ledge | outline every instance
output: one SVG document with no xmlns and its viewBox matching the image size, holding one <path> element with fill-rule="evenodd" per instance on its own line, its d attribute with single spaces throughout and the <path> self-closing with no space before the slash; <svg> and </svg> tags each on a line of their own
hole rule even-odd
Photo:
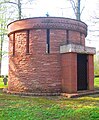
<svg viewBox="0 0 99 120">
<path fill-rule="evenodd" d="M 82 97 L 90 95 L 94 95 L 99 94 L 99 90 L 92 90 L 94 91 L 88 90 L 84 90 L 86 91 L 80 91 L 76 93 L 70 93 L 72 94 L 66 93 L 61 93 L 61 97 L 62 96 L 69 98 L 73 98 Z"/>
<path fill-rule="evenodd" d="M 61 94 L 59 93 L 37 93 L 25 92 L 21 92 L 11 91 L 7 90 L 6 93 L 11 94 L 23 96 L 59 96 Z"/>
<path fill-rule="evenodd" d="M 61 96 L 69 98 L 74 98 L 86 96 L 90 95 L 99 94 L 99 90 L 94 90 L 90 91 L 90 90 L 81 91 L 74 93 L 30 93 L 22 92 L 18 92 L 12 91 L 14 92 L 10 91 L 7 91 L 6 89 L 6 93 L 15 95 L 26 96 Z M 3 92 L 5 92 L 4 90 Z"/>
<path fill-rule="evenodd" d="M 66 45 L 60 46 L 60 53 L 70 53 L 71 52 L 78 53 L 91 54 L 95 54 L 96 53 L 96 49 L 93 47 L 88 47 L 80 45 L 72 44 L 68 44 Z"/>
</svg>

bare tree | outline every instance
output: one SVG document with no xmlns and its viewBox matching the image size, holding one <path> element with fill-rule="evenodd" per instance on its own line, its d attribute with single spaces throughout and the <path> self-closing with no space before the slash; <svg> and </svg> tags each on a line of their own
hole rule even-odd
<svg viewBox="0 0 99 120">
<path fill-rule="evenodd" d="M 0 5 L 9 4 L 12 4 L 17 6 L 18 10 L 18 19 L 21 19 L 22 14 L 21 5 L 21 0 L 18 0 L 13 2 L 10 0 L 2 0 L 4 1 L 0 2 Z M 6 6 L 7 5 L 5 5 L 5 6 Z"/>
<path fill-rule="evenodd" d="M 5 36 L 7 36 L 7 32 L 6 27 L 7 24 L 5 19 L 6 19 L 5 15 L 5 11 L 2 12 L 4 13 L 0 12 L 0 76 L 1 74 L 1 64 L 3 56 L 8 52 L 5 52 L 3 49 L 3 44 L 5 40 Z M 4 7 L 3 11 L 5 9 Z M 2 8 L 1 7 L 1 9 L 2 9 Z"/>
<path fill-rule="evenodd" d="M 22 19 L 23 15 L 22 14 L 22 7 L 23 3 L 21 3 L 25 1 L 23 0 L 0 0 L 0 76 L 1 74 L 1 65 L 2 59 L 6 52 L 3 50 L 3 44 L 5 40 L 5 36 L 7 36 L 7 27 L 6 29 L 7 24 L 13 20 L 17 19 L 21 20 L 19 19 Z M 31 3 L 35 0 L 28 0 L 23 4 Z"/>
<path fill-rule="evenodd" d="M 81 20 L 81 15 L 85 7 L 84 5 L 82 9 L 81 8 L 81 0 L 69 0 L 71 4 L 75 15 L 77 20 Z"/>
</svg>

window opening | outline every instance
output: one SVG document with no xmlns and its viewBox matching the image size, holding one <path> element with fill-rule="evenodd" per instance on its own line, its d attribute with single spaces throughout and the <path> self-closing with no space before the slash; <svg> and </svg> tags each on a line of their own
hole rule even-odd
<svg viewBox="0 0 99 120">
<path fill-rule="evenodd" d="M 47 29 L 47 34 L 46 32 L 47 36 L 46 47 L 46 53 L 50 53 L 50 29 Z"/>
</svg>

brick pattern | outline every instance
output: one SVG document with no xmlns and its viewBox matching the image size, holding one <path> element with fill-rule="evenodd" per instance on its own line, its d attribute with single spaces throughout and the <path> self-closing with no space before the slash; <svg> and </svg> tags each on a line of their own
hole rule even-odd
<svg viewBox="0 0 99 120">
<path fill-rule="evenodd" d="M 85 35 L 81 33 L 80 34 L 80 44 L 83 46 L 85 46 Z"/>
<path fill-rule="evenodd" d="M 80 41 L 80 33 L 75 31 L 69 31 L 69 43 L 71 44 L 72 43 L 77 44 L 81 44 Z"/>
<path fill-rule="evenodd" d="M 20 53 L 20 57 L 22 55 L 26 55 L 26 41 L 27 35 L 27 31 L 23 31 L 15 33 L 15 56 L 18 56 Z"/>
<path fill-rule="evenodd" d="M 39 55 L 37 54 L 33 56 L 31 55 L 23 56 L 25 57 L 18 55 L 20 56 L 10 58 L 9 64 L 10 64 L 9 72 L 9 76 L 8 89 L 9 91 L 13 91 L 22 92 L 22 91 L 29 92 L 46 92 L 50 93 L 57 92 L 61 92 L 61 78 L 60 74 L 61 70 L 60 65 L 58 61 L 60 61 L 60 56 L 58 55 Z M 36 60 L 35 58 L 36 56 Z"/>
<path fill-rule="evenodd" d="M 66 40 L 67 33 L 66 35 L 66 30 L 58 30 L 54 29 L 56 30 L 52 29 L 50 31 L 50 52 L 53 53 L 60 53 L 60 45 L 67 44 L 67 38 Z"/>
<path fill-rule="evenodd" d="M 89 54 L 91 55 L 88 55 L 88 89 L 90 90 L 94 90 L 94 62 L 93 55 Z"/>
<path fill-rule="evenodd" d="M 27 56 L 26 53 L 26 31 L 19 33 L 17 32 L 15 36 L 15 42 L 16 40 L 15 49 L 15 56 L 9 55 L 10 56 L 9 65 L 10 65 L 9 70 L 9 76 L 8 89 L 9 91 L 24 92 L 22 91 L 29 92 L 36 92 L 34 93 L 45 92 L 51 93 L 56 92 L 61 92 L 61 74 L 60 58 L 60 54 L 56 52 L 56 54 L 52 53 L 53 54 L 46 54 L 46 30 L 30 30 L 30 36 L 29 34 L 30 41 L 29 46 L 30 50 L 29 50 L 30 52 Z M 42 35 L 43 33 L 43 37 Z M 10 41 L 11 43 L 11 40 Z"/>
<path fill-rule="evenodd" d="M 87 33 L 87 25 L 84 23 L 83 22 L 72 19 L 65 18 L 53 17 L 40 17 L 36 18 L 33 18 L 21 20 L 18 20 L 13 22 L 8 25 L 8 29 L 9 33 L 11 33 L 17 31 L 29 29 L 42 29 L 40 28 L 44 29 L 48 29 L 46 28 L 51 29 L 61 29 L 65 30 L 64 29 L 68 30 L 77 31 L 80 33 L 84 34 L 86 37 Z"/>
<path fill-rule="evenodd" d="M 62 92 L 73 93 L 77 92 L 77 54 L 75 53 L 65 53 L 67 54 L 62 54 L 61 60 L 62 62 Z"/>
</svg>

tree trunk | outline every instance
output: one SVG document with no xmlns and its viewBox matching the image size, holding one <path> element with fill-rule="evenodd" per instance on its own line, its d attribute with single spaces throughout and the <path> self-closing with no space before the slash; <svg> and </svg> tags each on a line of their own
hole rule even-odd
<svg viewBox="0 0 99 120">
<path fill-rule="evenodd" d="M 3 28 L 3 24 L 1 24 L 1 39 L 0 43 L 1 41 L 0 46 L 0 76 L 1 74 L 1 67 L 2 57 L 2 53 L 3 45 L 4 35 L 2 30 Z"/>
<path fill-rule="evenodd" d="M 79 20 L 80 20 L 80 1 L 82 0 L 76 0 L 76 10 L 75 8 L 76 12 L 75 15 L 76 13 L 76 19 Z"/>
<path fill-rule="evenodd" d="M 1 59 L 0 61 L 0 77 L 1 75 Z"/>
<path fill-rule="evenodd" d="M 19 18 L 20 21 L 22 13 L 21 8 L 21 4 L 20 0 L 18 0 L 18 8 L 19 14 L 18 12 Z"/>
</svg>

